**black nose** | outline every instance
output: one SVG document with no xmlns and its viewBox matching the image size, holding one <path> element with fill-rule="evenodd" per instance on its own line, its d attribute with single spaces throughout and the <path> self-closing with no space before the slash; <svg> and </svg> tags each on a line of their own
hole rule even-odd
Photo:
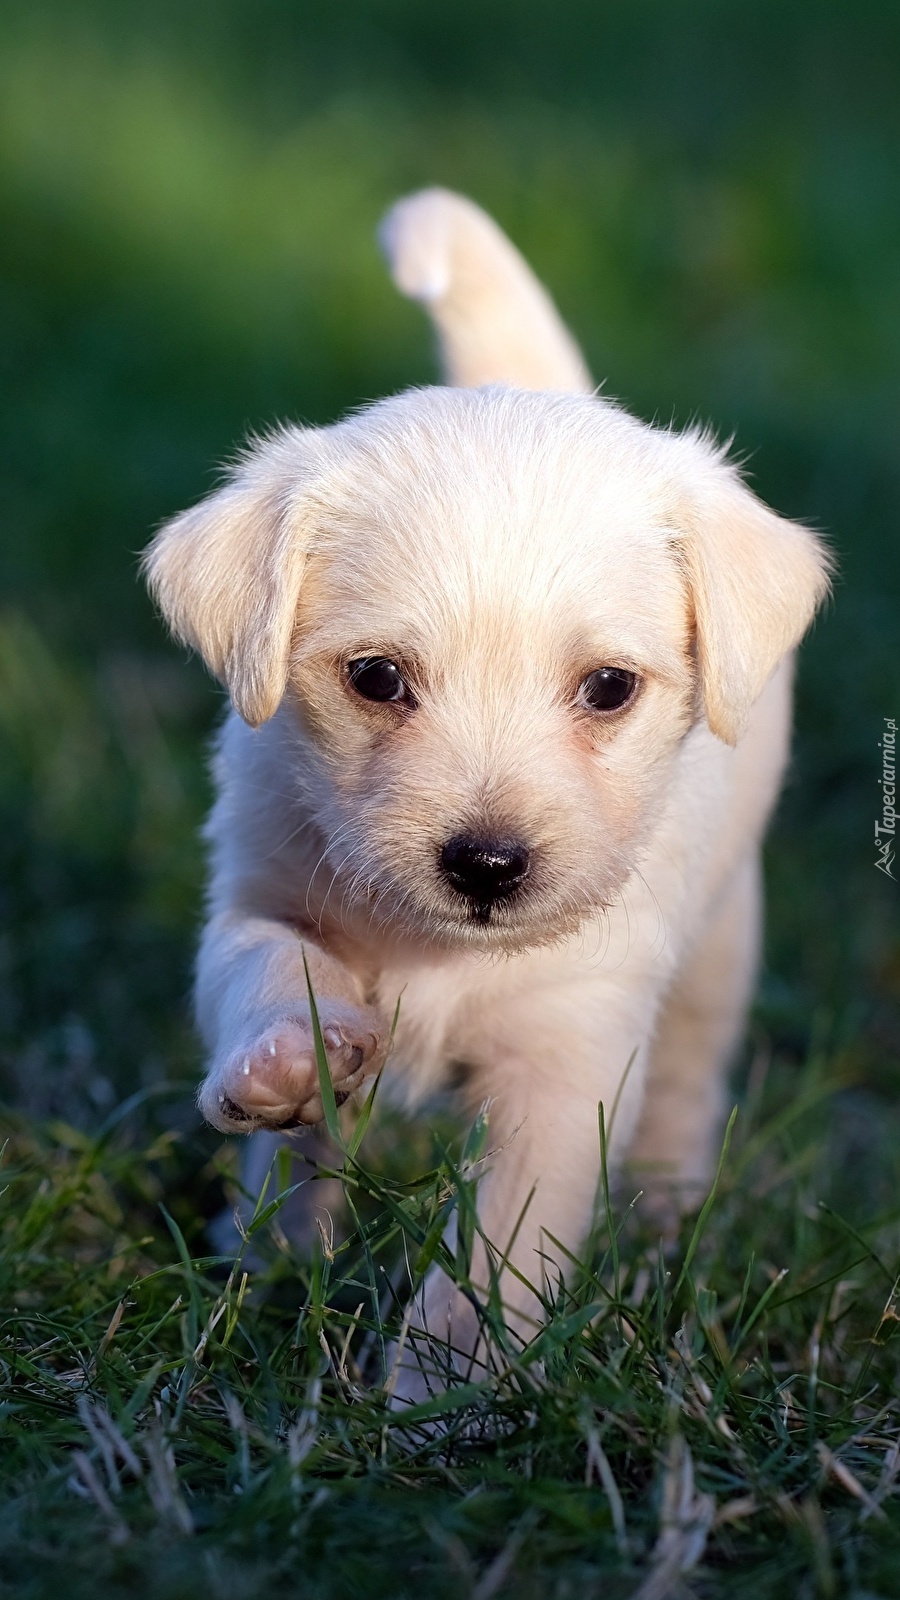
<svg viewBox="0 0 900 1600">
<path fill-rule="evenodd" d="M 486 906 L 513 893 L 525 878 L 529 865 L 529 852 L 525 846 L 516 841 L 476 838 L 470 835 L 458 835 L 447 841 L 442 850 L 440 860 L 442 870 L 454 889 L 479 905 Z"/>
</svg>

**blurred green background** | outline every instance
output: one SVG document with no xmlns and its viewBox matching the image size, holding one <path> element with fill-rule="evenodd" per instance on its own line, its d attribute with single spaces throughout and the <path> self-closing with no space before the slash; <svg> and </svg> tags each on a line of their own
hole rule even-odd
<svg viewBox="0 0 900 1600">
<path fill-rule="evenodd" d="M 829 532 L 841 560 L 834 604 L 802 651 L 796 759 L 769 850 L 770 933 L 756 1032 L 791 1059 L 816 1035 L 855 1087 L 863 1132 L 899 1100 L 897 887 L 874 870 L 881 719 L 900 714 L 900 553 L 895 510 L 900 494 L 900 8 L 873 0 L 730 0 L 461 0 L 440 7 L 421 0 L 195 0 L 6 2 L 0 21 L 0 1067 L 6 1092 L 27 1109 L 92 1122 L 124 1091 L 197 1073 L 185 1002 L 202 872 L 195 832 L 207 798 L 202 746 L 222 696 L 168 645 L 137 580 L 136 555 L 160 519 L 198 497 L 244 434 L 282 417 L 315 421 L 434 373 L 427 327 L 387 282 L 372 236 L 381 211 L 398 193 L 435 181 L 469 192 L 500 219 L 551 288 L 608 390 L 647 419 L 709 419 L 736 443 L 765 499 Z"/>
</svg>

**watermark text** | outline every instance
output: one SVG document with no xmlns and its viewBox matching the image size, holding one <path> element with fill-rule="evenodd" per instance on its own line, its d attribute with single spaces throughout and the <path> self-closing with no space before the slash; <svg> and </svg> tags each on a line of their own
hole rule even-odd
<svg viewBox="0 0 900 1600">
<path fill-rule="evenodd" d="M 882 793 L 882 814 L 880 822 L 876 822 L 874 838 L 876 853 L 875 867 L 887 876 L 894 878 L 894 846 L 896 830 L 896 748 L 897 726 L 895 718 L 884 718 L 884 728 L 879 744 L 882 756 L 882 770 L 878 780 Z"/>
</svg>

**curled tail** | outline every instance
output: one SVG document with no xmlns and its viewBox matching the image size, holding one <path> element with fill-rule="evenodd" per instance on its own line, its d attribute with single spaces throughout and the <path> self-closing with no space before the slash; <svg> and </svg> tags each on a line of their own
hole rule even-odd
<svg viewBox="0 0 900 1600">
<path fill-rule="evenodd" d="M 580 351 L 548 295 L 520 254 L 493 220 L 469 199 L 439 188 L 425 189 L 397 202 L 384 218 L 378 235 L 393 278 L 401 292 L 424 305 L 438 333 L 445 378 L 452 385 L 474 387 L 495 382 L 535 390 L 547 389 L 590 393 L 595 388 Z"/>
</svg>

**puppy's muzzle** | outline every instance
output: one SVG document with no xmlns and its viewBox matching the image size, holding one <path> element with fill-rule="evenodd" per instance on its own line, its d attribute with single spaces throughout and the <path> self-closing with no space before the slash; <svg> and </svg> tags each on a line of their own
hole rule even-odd
<svg viewBox="0 0 900 1600">
<path fill-rule="evenodd" d="M 479 920 L 488 920 L 491 909 L 496 903 L 508 899 L 518 891 L 529 871 L 530 857 L 528 849 L 519 841 L 497 840 L 462 834 L 452 837 L 442 848 L 440 858 L 441 871 L 454 890 L 468 901 Z"/>
</svg>

